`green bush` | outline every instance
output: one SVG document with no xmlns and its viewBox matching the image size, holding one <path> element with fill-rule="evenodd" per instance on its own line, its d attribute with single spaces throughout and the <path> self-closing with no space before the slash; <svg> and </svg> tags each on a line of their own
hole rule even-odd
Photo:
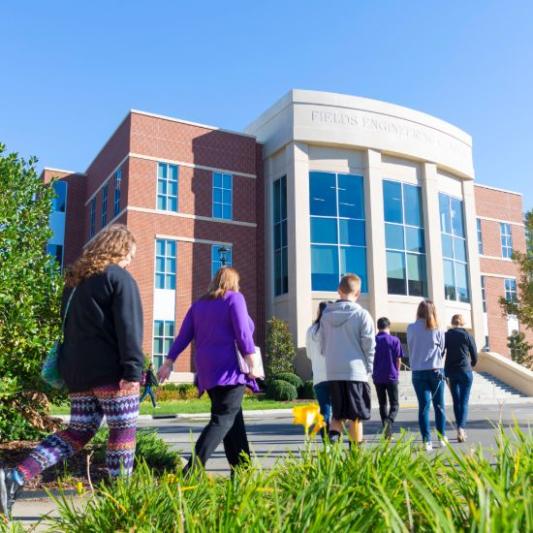
<svg viewBox="0 0 533 533">
<path fill-rule="evenodd" d="M 62 286 L 62 281 L 56 261 L 46 252 L 46 245 L 52 233 L 49 226 L 49 219 L 54 193 L 52 187 L 44 184 L 37 174 L 35 157 L 26 162 L 16 154 L 6 154 L 4 146 L 0 144 L 0 389 L 0 441 L 36 438 L 43 432 L 54 428 L 48 417 L 48 399 L 58 399 L 61 394 L 48 388 L 39 376 L 44 358 L 59 334 L 60 328 L 59 303 Z"/>
<path fill-rule="evenodd" d="M 283 372 L 273 376 L 271 380 L 280 380 L 285 381 L 292 384 L 298 389 L 304 386 L 303 380 L 299 376 L 294 373 L 290 372 Z"/>
<path fill-rule="evenodd" d="M 293 362 L 295 355 L 295 349 L 293 339 L 288 327 L 288 323 L 274 317 L 267 322 L 267 331 L 265 357 L 265 367 L 267 378 L 271 378 L 277 374 L 287 372 L 294 373 L 294 367 Z"/>
<path fill-rule="evenodd" d="M 176 452 L 169 449 L 169 445 L 153 430 L 138 430 L 137 434 L 135 463 L 143 462 L 151 468 L 159 472 L 168 471 L 174 471 L 180 463 L 180 455 Z M 94 453 L 94 460 L 103 463 L 105 459 L 106 446 L 109 433 L 107 429 L 100 429 L 91 442 L 91 446 Z"/>
<path fill-rule="evenodd" d="M 298 389 L 299 398 L 302 399 L 315 399 L 315 394 L 313 386 L 313 381 L 311 380 L 306 380 L 303 385 L 300 389 Z"/>
<path fill-rule="evenodd" d="M 286 381 L 274 379 L 268 383 L 266 391 L 267 397 L 273 399 L 277 401 L 292 401 L 298 398 L 298 392 L 296 387 L 290 383 Z"/>
<path fill-rule="evenodd" d="M 184 383 L 180 384 L 170 383 L 158 387 L 155 389 L 157 401 L 180 400 L 190 400 L 198 397 L 198 389 L 194 384 Z"/>
<path fill-rule="evenodd" d="M 362 532 L 461 532 L 507 532 L 530 531 L 533 518 L 533 502 L 531 498 L 531 475 L 533 459 L 533 437 L 517 431 L 511 438 L 499 434 L 496 451 L 479 449 L 464 454 L 451 448 L 447 452 L 430 455 L 420 451 L 406 438 L 392 445 L 384 439 L 377 446 L 357 448 L 351 451 L 338 444 L 324 448 L 310 447 L 275 464 L 272 469 L 242 468 L 233 476 L 208 476 L 199 469 L 185 479 L 179 473 L 157 477 L 142 463 L 130 479 L 121 479 L 114 482 L 112 492 L 104 486 L 82 506 L 68 498 L 56 498 L 60 516 L 47 519 L 50 530 L 58 532 L 95 531 L 105 533 L 117 531 L 186 532 L 244 532 L 268 531 L 274 533 L 303 531 Z"/>
</svg>

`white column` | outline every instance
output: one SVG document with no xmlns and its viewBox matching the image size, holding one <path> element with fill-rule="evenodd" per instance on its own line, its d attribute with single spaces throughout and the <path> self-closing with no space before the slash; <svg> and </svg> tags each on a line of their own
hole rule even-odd
<svg viewBox="0 0 533 533">
<path fill-rule="evenodd" d="M 481 279 L 478 246 L 474 189 L 474 184 L 472 180 L 463 180 L 462 187 L 464 205 L 465 223 L 465 231 L 467 251 L 470 292 L 472 329 L 479 350 L 484 344 L 484 334 L 482 302 Z"/>
<path fill-rule="evenodd" d="M 383 179 L 381 167 L 381 153 L 377 151 L 368 149 L 367 154 L 367 166 L 365 174 L 364 187 L 366 223 L 367 255 L 369 310 L 375 320 L 381 316 L 388 316 L 388 299 L 385 239 L 383 193 Z"/>
<path fill-rule="evenodd" d="M 288 227 L 288 253 L 289 293 L 290 301 L 289 306 L 290 326 L 297 347 L 305 347 L 305 338 L 307 329 L 312 321 L 311 264 L 310 237 L 309 186 L 309 166 L 308 149 L 306 144 L 293 142 L 286 146 L 286 159 L 288 163 L 287 181 Z"/>
<path fill-rule="evenodd" d="M 425 228 L 425 234 L 427 261 L 428 289 L 429 296 L 436 306 L 439 316 L 442 322 L 445 311 L 444 280 L 441 235 L 439 201 L 439 188 L 437 170 L 436 165 L 432 163 L 424 163 L 422 175 L 422 198 Z"/>
</svg>

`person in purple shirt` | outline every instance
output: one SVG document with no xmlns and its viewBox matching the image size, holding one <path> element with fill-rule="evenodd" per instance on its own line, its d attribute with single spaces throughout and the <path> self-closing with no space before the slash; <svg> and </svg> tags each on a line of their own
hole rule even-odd
<svg viewBox="0 0 533 533">
<path fill-rule="evenodd" d="M 390 334 L 390 322 L 388 318 L 382 317 L 377 321 L 378 333 L 376 336 L 376 345 L 373 372 L 373 379 L 377 394 L 379 405 L 379 409 L 385 437 L 391 439 L 392 431 L 392 427 L 399 409 L 398 390 L 398 386 L 400 363 L 403 353 L 402 347 L 399 339 Z M 386 404 L 389 403 L 390 407 Z"/>
<path fill-rule="evenodd" d="M 162 383 L 169 377 L 175 360 L 194 339 L 195 345 L 195 363 L 199 393 L 207 392 L 211 400 L 211 417 L 196 443 L 193 454 L 184 469 L 185 474 L 197 463 L 204 465 L 220 443 L 223 442 L 226 456 L 232 468 L 249 459 L 250 453 L 242 411 L 242 402 L 245 388 L 249 387 L 255 392 L 259 391 L 255 378 L 252 355 L 256 352 L 253 338 L 254 324 L 248 314 L 245 299 L 239 291 L 239 273 L 232 267 L 223 267 L 217 273 L 205 295 L 195 302 L 187 312 L 178 335 L 172 345 L 165 361 L 158 371 L 158 377 Z M 238 362 L 236 348 L 241 352 L 250 369 L 249 374 L 241 373 Z"/>
</svg>

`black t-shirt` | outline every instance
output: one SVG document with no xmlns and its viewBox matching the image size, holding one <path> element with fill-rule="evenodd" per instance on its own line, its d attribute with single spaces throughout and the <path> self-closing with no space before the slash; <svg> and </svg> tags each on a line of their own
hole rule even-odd
<svg viewBox="0 0 533 533">
<path fill-rule="evenodd" d="M 104 272 L 83 280 L 77 287 L 70 304 L 66 318 L 64 341 L 59 353 L 59 370 L 70 392 L 82 392 L 98 386 L 115 384 L 122 379 L 130 381 L 140 381 L 144 365 L 144 356 L 142 348 L 143 326 L 143 312 L 138 286 L 131 274 L 117 265 L 107 266 Z M 62 317 L 64 313 L 65 306 L 72 289 L 67 287 L 63 294 Z"/>
</svg>

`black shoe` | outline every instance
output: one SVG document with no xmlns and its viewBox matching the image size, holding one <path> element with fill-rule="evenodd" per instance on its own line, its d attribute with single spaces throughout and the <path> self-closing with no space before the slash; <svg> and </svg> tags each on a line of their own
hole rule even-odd
<svg viewBox="0 0 533 533">
<path fill-rule="evenodd" d="M 330 430 L 328 434 L 329 442 L 333 444 L 334 443 L 339 442 L 341 436 L 340 432 L 334 430 Z"/>
<path fill-rule="evenodd" d="M 6 469 L 0 468 L 0 514 L 3 514 L 10 519 L 12 506 L 22 489 L 23 485 L 17 482 L 14 476 L 14 469 Z"/>
</svg>

